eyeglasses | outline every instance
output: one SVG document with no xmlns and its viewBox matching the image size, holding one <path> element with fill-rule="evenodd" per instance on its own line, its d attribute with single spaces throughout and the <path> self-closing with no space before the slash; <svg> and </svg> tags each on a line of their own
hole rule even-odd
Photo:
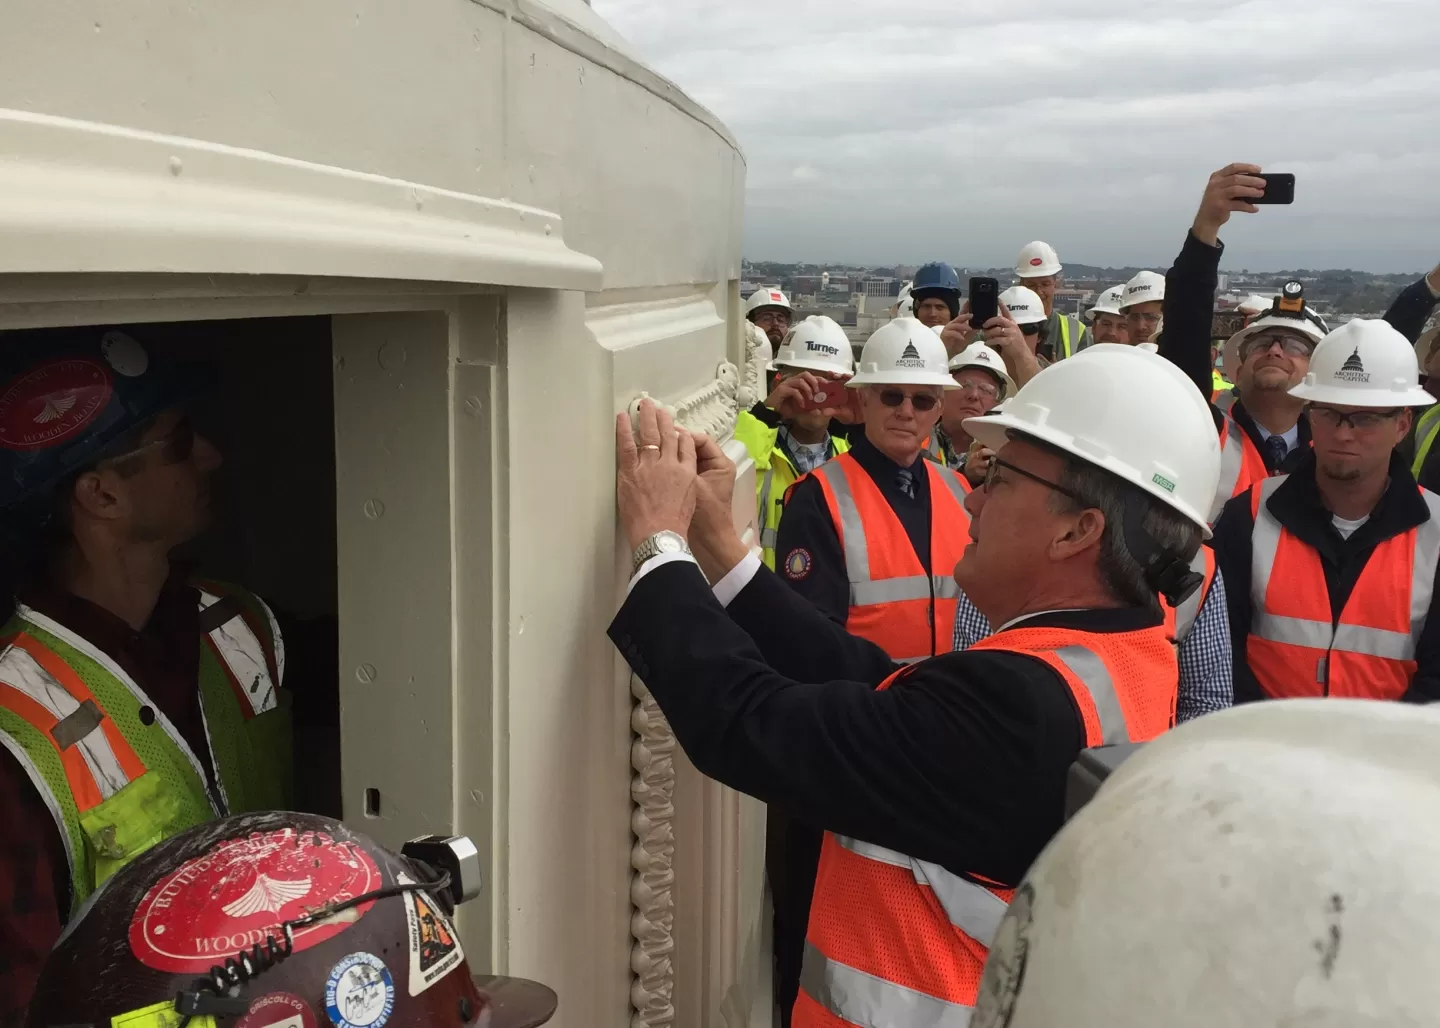
<svg viewBox="0 0 1440 1028">
<path fill-rule="evenodd" d="M 961 379 L 958 372 L 952 376 L 962 392 L 974 391 L 987 398 L 996 398 L 999 394 L 999 388 L 996 383 L 972 377 Z"/>
<path fill-rule="evenodd" d="M 1307 340 L 1291 335 L 1272 334 L 1254 337 L 1246 341 L 1240 349 L 1241 360 L 1246 360 L 1255 354 L 1269 351 L 1277 342 L 1287 356 L 1308 357 L 1313 353 L 1314 344 Z"/>
<path fill-rule="evenodd" d="M 180 463 L 188 459 L 193 452 L 195 437 L 193 425 L 189 417 L 185 416 L 180 419 L 171 430 L 164 435 L 125 452 L 104 458 L 97 466 L 102 467 L 109 466 L 128 461 L 140 455 L 157 449 L 161 451 L 163 463 L 171 464 Z"/>
<path fill-rule="evenodd" d="M 1136 312 L 1126 315 L 1130 319 L 1135 320 L 1145 324 L 1158 324 L 1161 319 L 1161 315 L 1153 313 L 1144 313 Z"/>
<path fill-rule="evenodd" d="M 887 389 L 880 390 L 879 397 L 881 403 L 887 407 L 894 408 L 900 408 L 908 397 L 914 410 L 921 413 L 928 412 L 934 409 L 940 402 L 939 398 L 930 393 L 918 392 L 910 395 L 899 389 Z"/>
<path fill-rule="evenodd" d="M 1040 484 L 1069 498 L 1078 504 L 1084 505 L 1076 493 L 1057 484 L 994 456 L 987 467 L 982 487 L 986 492 L 990 492 L 995 481 L 997 470 L 1003 468 Z"/>
<path fill-rule="evenodd" d="M 1357 431 L 1364 432 L 1376 429 L 1386 422 L 1396 418 L 1403 412 L 1404 407 L 1388 411 L 1366 411 L 1346 412 L 1330 407 L 1307 405 L 1306 410 L 1312 419 L 1317 418 L 1328 427 L 1337 429 L 1347 424 Z"/>
<path fill-rule="evenodd" d="M 1022 334 L 1027 335 L 1036 335 L 1041 331 L 1042 323 L 1038 322 L 1019 324 Z"/>
<path fill-rule="evenodd" d="M 788 313 L 772 311 L 758 313 L 754 320 L 757 325 L 764 326 L 779 325 L 777 326 L 788 327 L 791 323 L 791 317 Z"/>
</svg>

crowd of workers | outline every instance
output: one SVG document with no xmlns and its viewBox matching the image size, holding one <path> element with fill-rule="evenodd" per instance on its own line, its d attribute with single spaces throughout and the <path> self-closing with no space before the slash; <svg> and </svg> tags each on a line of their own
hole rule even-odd
<svg viewBox="0 0 1440 1028">
<path fill-rule="evenodd" d="M 1024 874 L 1061 826 L 1066 769 L 1087 746 L 1155 739 L 1174 725 L 1253 701 L 1293 698 L 1440 701 L 1440 619 L 1428 620 L 1440 562 L 1440 498 L 1416 482 L 1434 473 L 1440 420 L 1424 415 L 1440 393 L 1438 345 L 1416 346 L 1440 296 L 1440 268 L 1401 292 L 1383 320 L 1358 319 L 1333 329 L 1305 302 L 1301 282 L 1244 303 L 1245 325 L 1226 340 L 1213 338 L 1222 226 L 1264 192 L 1258 166 L 1233 164 L 1210 177 L 1193 225 L 1167 275 L 1146 271 L 1098 296 L 1082 323 L 1053 306 L 1062 264 L 1045 242 L 1024 246 L 997 316 L 975 326 L 953 267 L 925 264 L 894 314 L 854 355 L 842 329 L 825 316 L 799 320 L 779 288 L 750 296 L 747 315 L 774 345 L 770 396 L 740 417 L 736 433 L 756 465 L 762 556 L 755 558 L 734 530 L 728 500 L 736 469 L 715 441 L 680 430 L 649 404 L 617 425 L 620 512 L 635 553 L 635 578 L 610 634 L 651 690 L 698 768 L 770 804 L 767 869 L 774 904 L 777 999 L 786 1022 L 800 1026 L 1009 1024 L 1018 998 L 981 998 L 982 965 Z"/>
</svg>

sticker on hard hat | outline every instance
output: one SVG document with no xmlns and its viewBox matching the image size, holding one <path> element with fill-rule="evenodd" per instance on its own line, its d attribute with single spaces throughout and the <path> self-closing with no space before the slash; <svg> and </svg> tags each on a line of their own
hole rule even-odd
<svg viewBox="0 0 1440 1028">
<path fill-rule="evenodd" d="M 1365 370 L 1359 354 L 1357 345 L 1352 354 L 1333 375 L 1335 380 L 1354 384 L 1365 384 L 1369 382 L 1371 376 Z"/>
<path fill-rule="evenodd" d="M 417 996 L 452 971 L 464 960 L 463 950 L 453 928 L 441 910 L 425 892 L 412 892 L 405 893 L 410 952 L 408 991 L 411 996 Z M 403 883 L 414 881 L 402 873 L 396 879 Z"/>
<path fill-rule="evenodd" d="M 104 334 L 101 341 L 101 351 L 107 362 L 116 373 L 128 377 L 137 377 L 144 374 L 149 365 L 148 354 L 140 343 L 123 332 L 109 331 Z"/>
<path fill-rule="evenodd" d="M 236 1023 L 234 1028 L 316 1028 L 317 1018 L 309 1006 L 299 997 L 287 992 L 277 992 L 264 995 L 251 1002 L 247 1011 Z"/>
<path fill-rule="evenodd" d="M 326 833 L 285 828 L 226 841 L 156 882 L 144 896 L 131 919 L 129 945 L 139 961 L 157 970 L 199 974 L 270 937 L 282 939 L 282 922 L 297 919 L 330 902 L 351 898 L 381 887 L 384 879 L 372 858 L 354 842 L 338 842 Z M 365 915 L 374 903 L 369 901 L 316 924 L 294 930 L 294 951 L 300 951 L 332 938 Z"/>
<path fill-rule="evenodd" d="M 1038 257 L 1030 258 L 1030 265 L 1035 267 L 1039 267 L 1044 263 L 1042 258 Z"/>
<path fill-rule="evenodd" d="M 913 342 L 908 342 L 900 357 L 896 362 L 895 367 L 924 369 L 926 365 Z"/>
<path fill-rule="evenodd" d="M 114 1016 L 110 1019 L 112 1028 L 177 1028 L 187 1018 L 176 1010 L 175 1000 L 171 998 L 145 1007 Z M 188 1028 L 215 1028 L 215 1018 L 211 1015 L 190 1016 Z"/>
<path fill-rule="evenodd" d="M 1156 472 L 1152 477 L 1152 483 L 1170 493 L 1174 493 L 1176 486 L 1173 482 Z"/>
<path fill-rule="evenodd" d="M 8 449 L 26 451 L 44 449 L 58 444 L 80 432 L 105 409 L 114 391 L 110 372 L 98 362 L 83 358 L 61 358 L 36 367 L 11 382 L 0 396 L 0 445 Z"/>
<path fill-rule="evenodd" d="M 806 341 L 806 351 L 822 353 L 831 356 L 838 356 L 840 352 L 838 348 L 813 341 Z"/>
<path fill-rule="evenodd" d="M 775 301 L 781 301 L 784 299 L 782 294 L 780 292 L 772 291 L 769 294 L 771 299 Z"/>
<path fill-rule="evenodd" d="M 393 1012 L 395 989 L 390 971 L 379 958 L 370 953 L 356 952 L 342 959 L 332 970 L 327 981 L 325 997 L 327 1014 L 337 1028 L 382 1028 Z"/>
</svg>

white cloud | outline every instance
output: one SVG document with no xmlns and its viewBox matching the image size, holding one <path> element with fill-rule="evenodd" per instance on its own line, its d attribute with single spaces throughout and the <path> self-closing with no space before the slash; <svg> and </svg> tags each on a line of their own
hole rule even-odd
<svg viewBox="0 0 1440 1028">
<path fill-rule="evenodd" d="M 1297 204 L 1241 219 L 1227 229 L 1227 265 L 1350 266 L 1384 270 L 1420 270 L 1440 261 L 1440 121 L 1433 114 L 1440 91 L 1440 23 L 1432 0 L 1166 0 L 1146 5 L 1129 0 L 1031 0 L 1024 7 L 972 0 L 909 0 L 898 9 L 806 0 L 668 0 L 593 0 L 594 6 L 659 70 L 717 113 L 740 139 L 748 164 L 746 254 L 755 258 L 918 262 L 937 257 L 970 264 L 1005 264 L 1026 240 L 1045 237 L 1073 262 L 1117 264 L 1166 263 L 1181 243 L 1208 173 L 1235 159 L 1297 174 Z"/>
</svg>

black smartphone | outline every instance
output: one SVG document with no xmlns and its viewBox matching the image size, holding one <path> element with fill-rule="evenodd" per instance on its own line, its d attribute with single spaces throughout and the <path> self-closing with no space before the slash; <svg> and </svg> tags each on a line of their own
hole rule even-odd
<svg viewBox="0 0 1440 1028">
<path fill-rule="evenodd" d="M 1292 204 L 1294 200 L 1295 175 L 1288 173 L 1274 173 L 1272 174 L 1262 174 L 1258 176 L 1266 181 L 1265 192 L 1263 196 L 1258 198 L 1250 198 L 1250 202 L 1257 205 L 1282 204 Z"/>
<path fill-rule="evenodd" d="M 990 320 L 999 314 L 999 284 L 996 278 L 970 278 L 969 283 L 969 300 L 971 311 L 970 326 L 975 329 L 980 329 Z"/>
</svg>

